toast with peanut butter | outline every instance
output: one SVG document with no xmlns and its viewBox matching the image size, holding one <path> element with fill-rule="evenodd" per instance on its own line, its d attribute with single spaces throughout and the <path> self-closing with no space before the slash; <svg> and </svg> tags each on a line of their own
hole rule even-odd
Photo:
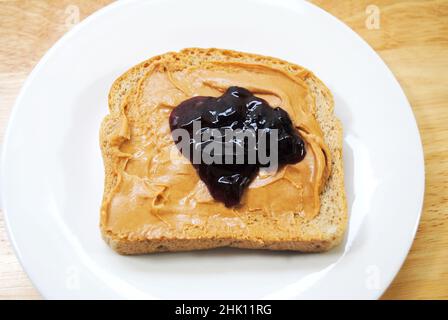
<svg viewBox="0 0 448 320">
<path fill-rule="evenodd" d="M 347 225 L 347 208 L 345 195 L 342 153 L 342 125 L 333 113 L 333 98 L 327 87 L 311 72 L 300 66 L 275 58 L 229 50 L 189 48 L 156 56 L 133 67 L 115 81 L 109 93 L 109 113 L 103 120 L 100 131 L 100 142 L 105 168 L 105 184 L 100 216 L 100 225 L 103 238 L 119 254 L 140 254 L 164 251 L 184 251 L 222 247 L 319 252 L 328 250 L 341 242 Z M 231 121 L 232 125 L 246 126 L 249 119 L 258 125 L 258 130 L 279 126 L 282 146 L 279 150 L 279 159 L 283 161 L 277 170 L 265 170 L 261 164 L 248 166 L 215 164 L 211 165 L 195 164 L 180 151 L 174 138 L 174 128 L 188 126 L 194 117 L 217 128 L 219 121 Z M 216 117 L 205 121 L 204 115 Z M 221 108 L 219 112 L 209 108 Z"/>
</svg>

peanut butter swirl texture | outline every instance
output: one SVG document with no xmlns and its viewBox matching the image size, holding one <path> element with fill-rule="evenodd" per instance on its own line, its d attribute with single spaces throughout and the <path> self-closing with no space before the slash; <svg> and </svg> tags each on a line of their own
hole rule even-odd
<svg viewBox="0 0 448 320">
<path fill-rule="evenodd" d="M 206 224 L 212 228 L 214 221 L 224 221 L 229 228 L 246 229 L 244 215 L 258 213 L 266 215 L 298 215 L 310 220 L 320 212 L 320 194 L 331 171 L 330 153 L 323 139 L 323 134 L 314 116 L 314 100 L 304 81 L 309 73 L 304 71 L 293 74 L 273 66 L 251 63 L 209 61 L 186 67 L 162 59 L 152 64 L 138 83 L 128 94 L 120 108 L 120 116 L 115 126 L 111 144 L 113 156 L 113 172 L 116 177 L 114 186 L 105 199 L 102 209 L 102 222 L 117 235 L 123 234 L 136 239 L 172 230 L 181 230 L 185 225 Z M 173 108 L 185 100 L 195 96 L 221 96 L 230 85 L 247 88 L 255 95 L 266 100 L 270 106 L 283 108 L 289 115 L 294 125 L 304 140 L 307 152 L 303 161 L 282 167 L 276 172 L 266 172 L 261 170 L 245 192 L 240 205 L 228 209 L 224 204 L 213 199 L 190 162 L 182 156 L 173 141 L 169 125 L 169 116 Z"/>
</svg>

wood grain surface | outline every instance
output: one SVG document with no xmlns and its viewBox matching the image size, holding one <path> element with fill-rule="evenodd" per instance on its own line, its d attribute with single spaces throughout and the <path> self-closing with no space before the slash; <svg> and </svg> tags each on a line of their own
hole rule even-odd
<svg viewBox="0 0 448 320">
<path fill-rule="evenodd" d="M 412 106 L 421 134 L 425 154 L 426 188 L 422 219 L 411 251 L 400 272 L 384 295 L 383 299 L 448 299 L 448 104 L 448 0 L 419 0 L 409 1 L 373 0 L 368 1 L 360 0 L 315 0 L 314 3 L 345 22 L 371 45 L 376 50 L 393 72 L 402 86 Z M 110 0 L 16 0 L 0 0 L 0 139 L 3 139 L 6 124 L 14 101 L 25 79 L 33 67 L 49 48 L 76 23 L 110 2 Z M 17 261 L 8 239 L 2 213 L 0 213 L 0 299 L 40 299 L 39 295 Z"/>
</svg>

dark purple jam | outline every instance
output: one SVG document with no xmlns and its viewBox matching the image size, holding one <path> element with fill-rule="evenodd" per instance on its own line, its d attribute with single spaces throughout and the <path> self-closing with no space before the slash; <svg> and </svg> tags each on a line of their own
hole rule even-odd
<svg viewBox="0 0 448 320">
<path fill-rule="evenodd" d="M 264 100 L 254 96 L 248 89 L 234 86 L 228 88 L 226 92 L 218 98 L 202 96 L 198 96 L 184 101 L 171 112 L 169 121 L 175 143 L 193 165 L 215 200 L 223 202 L 228 208 L 239 204 L 244 191 L 257 174 L 260 167 L 267 167 L 271 165 L 272 155 L 277 154 L 277 167 L 302 161 L 306 154 L 304 142 L 292 122 L 286 111 L 279 107 L 273 108 Z M 218 160 L 211 163 L 201 158 L 193 158 L 195 153 L 206 154 Z M 174 129 L 185 129 L 188 136 L 187 143 L 179 136 L 175 134 Z M 262 158 L 258 153 L 263 147 L 266 157 Z M 262 144 L 260 137 L 265 137 L 266 143 Z M 210 134 L 210 129 L 215 129 L 214 134 Z M 270 143 L 272 137 L 277 144 Z M 252 143 L 248 142 L 252 137 Z M 256 157 L 250 157 L 255 153 Z"/>
</svg>

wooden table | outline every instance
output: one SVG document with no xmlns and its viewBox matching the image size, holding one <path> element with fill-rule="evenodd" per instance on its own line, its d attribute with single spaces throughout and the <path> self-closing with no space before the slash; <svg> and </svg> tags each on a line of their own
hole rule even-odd
<svg viewBox="0 0 448 320">
<path fill-rule="evenodd" d="M 448 299 L 448 0 L 414 0 L 402 1 L 380 0 L 350 0 L 346 1 L 314 0 L 316 4 L 345 22 L 366 40 L 381 56 L 399 80 L 411 104 L 419 126 L 424 147 L 426 167 L 426 189 L 423 214 L 416 238 L 408 258 L 394 281 L 383 297 L 387 299 Z M 25 1 L 1 0 L 0 5 L 0 138 L 3 138 L 6 123 L 14 101 L 25 79 L 33 67 L 49 48 L 78 21 L 107 4 L 111 0 L 29 0 Z M 3 216 L 0 213 L 0 299 L 24 298 L 29 299 L 40 298 L 16 259 L 6 234 Z M 380 23 L 376 24 L 378 16 Z"/>
</svg>

